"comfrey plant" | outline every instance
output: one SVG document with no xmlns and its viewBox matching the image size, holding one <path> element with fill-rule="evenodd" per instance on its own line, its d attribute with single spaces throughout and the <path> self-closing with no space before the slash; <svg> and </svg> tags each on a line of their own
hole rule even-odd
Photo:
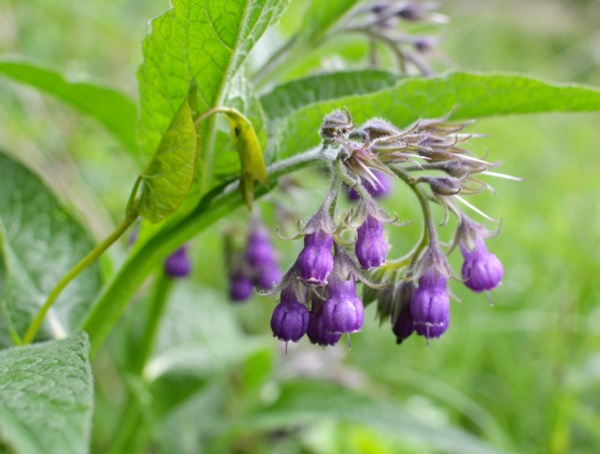
<svg viewBox="0 0 600 454">
<path fill-rule="evenodd" d="M 600 111 L 600 93 L 593 87 L 547 83 L 526 75 L 453 71 L 435 77 L 426 58 L 437 50 L 428 25 L 447 21 L 430 2 L 390 0 L 308 1 L 302 15 L 281 21 L 290 0 L 171 0 L 172 8 L 152 21 L 142 45 L 113 52 L 98 48 L 99 64 L 76 62 L 78 67 L 124 68 L 123 59 L 141 49 L 137 96 L 132 97 L 110 86 L 128 86 L 133 77 L 97 85 L 95 77 L 77 81 L 50 66 L 25 58 L 0 60 L 0 76 L 15 83 L 0 86 L 1 133 L 0 170 L 0 345 L 1 386 L 0 447 L 11 452 L 182 452 L 188 450 L 180 441 L 193 440 L 195 451 L 220 452 L 270 450 L 273 430 L 287 437 L 311 415 L 320 417 L 327 406 L 345 402 L 378 418 L 392 415 L 393 404 L 322 383 L 294 384 L 273 369 L 279 364 L 249 330 L 238 329 L 232 311 L 207 282 L 220 258 L 206 235 L 228 216 L 237 218 L 299 168 L 328 166 L 330 186 L 316 213 L 298 228 L 304 247 L 284 274 L 269 231 L 256 216 L 228 244 L 229 293 L 234 301 L 246 301 L 255 291 L 278 295 L 270 325 L 275 336 L 283 342 L 298 342 L 305 334 L 312 343 L 328 347 L 363 329 L 366 305 L 376 302 L 379 319 L 389 321 L 399 343 L 415 333 L 432 340 L 451 328 L 449 281 L 456 279 L 483 298 L 502 282 L 503 265 L 488 249 L 488 240 L 497 233 L 475 222 L 458 207 L 470 206 L 463 197 L 492 189 L 485 180 L 498 165 L 478 158 L 464 148 L 475 135 L 465 133 L 466 124 L 433 118 L 452 111 L 453 119 L 549 112 Z M 400 225 L 395 215 L 379 206 L 384 194 L 393 205 L 395 188 L 405 184 L 415 195 L 423 211 L 423 235 L 414 248 L 399 258 L 384 234 Z M 439 240 L 431 210 L 434 203 L 458 218 L 458 228 L 447 250 Z M 8 7 L 11 41 L 19 42 L 37 2 L 22 2 L 19 8 Z M 127 20 L 113 30 L 126 30 L 139 8 L 114 15 L 126 2 L 114 2 L 110 20 Z M 365 38 L 371 51 L 362 58 L 341 50 L 345 42 Z M 61 7 L 60 15 L 94 27 L 105 22 L 77 16 L 86 9 Z M 452 250 L 464 255 L 461 273 L 453 273 L 446 258 Z M 140 229 L 137 243 L 128 250 L 121 238 L 139 221 Z M 199 404 L 209 424 L 178 424 L 197 418 Z M 354 204 L 345 212 L 340 202 L 347 187 Z M 45 94 L 40 97 L 21 91 L 20 83 Z M 336 72 L 319 66 L 320 62 L 336 61 Z M 426 35 L 412 35 L 414 21 Z M 434 427 L 424 426 L 414 432 L 430 434 Z M 43 2 L 48 11 L 61 2 Z M 268 27 L 286 27 L 266 36 Z M 116 40 L 96 40 L 101 47 Z M 355 126 L 349 111 L 362 121 Z M 269 42 L 257 52 L 254 44 Z M 352 33 L 353 40 L 337 38 Z"/>
<path fill-rule="evenodd" d="M 320 129 L 324 150 L 330 150 L 333 156 L 330 167 L 331 187 L 319 209 L 293 239 L 303 238 L 304 246 L 297 259 L 283 277 L 280 284 L 261 294 L 267 295 L 281 292 L 281 301 L 274 310 L 271 323 L 274 336 L 285 342 L 296 342 L 307 333 L 311 342 L 322 346 L 335 345 L 343 334 L 360 333 L 364 319 L 364 305 L 378 298 L 377 311 L 381 321 L 389 318 L 399 344 L 414 332 L 429 339 L 441 336 L 450 325 L 450 301 L 448 280 L 453 277 L 475 292 L 489 292 L 501 283 L 504 268 L 498 258 L 487 250 L 484 240 L 497 234 L 499 230 L 490 231 L 468 217 L 457 205 L 456 200 L 479 211 L 459 195 L 477 194 L 492 187 L 478 178 L 482 175 L 508 177 L 489 170 L 499 165 L 478 158 L 461 146 L 477 135 L 462 132 L 472 122 L 452 123 L 448 118 L 420 120 L 402 131 L 384 119 L 372 119 L 356 129 L 349 110 L 336 110 L 325 118 Z M 404 181 L 417 197 L 424 215 L 424 230 L 421 239 L 411 252 L 399 259 L 387 260 L 388 246 L 384 233 L 384 224 L 398 226 L 397 215 L 392 217 L 379 207 L 376 198 L 390 191 L 392 177 Z M 449 253 L 458 245 L 465 260 L 460 278 L 453 272 L 441 247 L 431 210 L 432 203 L 441 205 L 446 212 L 445 225 L 451 212 L 458 216 L 459 222 Z M 336 203 L 342 183 L 360 198 L 357 207 L 346 213 L 338 213 Z M 364 284 L 363 301 L 357 294 L 356 281 Z M 346 229 L 356 233 L 354 241 L 347 241 Z M 348 255 L 346 248 L 352 248 L 356 261 Z"/>
</svg>

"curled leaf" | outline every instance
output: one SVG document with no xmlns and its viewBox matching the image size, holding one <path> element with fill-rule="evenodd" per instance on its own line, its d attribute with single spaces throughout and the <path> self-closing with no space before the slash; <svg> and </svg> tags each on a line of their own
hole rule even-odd
<svg viewBox="0 0 600 454">
<path fill-rule="evenodd" d="M 236 109 L 232 108 L 225 111 L 231 130 L 232 139 L 239 155 L 241 164 L 240 183 L 240 190 L 246 205 L 251 208 L 254 197 L 254 182 L 257 181 L 268 187 L 268 178 L 262 150 L 258 138 L 250 121 L 240 112 Z"/>
</svg>

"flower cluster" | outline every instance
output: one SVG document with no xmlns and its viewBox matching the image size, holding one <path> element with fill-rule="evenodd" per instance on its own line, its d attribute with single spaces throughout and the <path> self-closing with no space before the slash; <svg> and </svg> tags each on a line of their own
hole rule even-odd
<svg viewBox="0 0 600 454">
<path fill-rule="evenodd" d="M 448 23 L 448 17 L 435 12 L 439 7 L 435 2 L 378 1 L 371 1 L 355 11 L 348 21 L 343 29 L 344 31 L 365 34 L 373 44 L 370 59 L 372 64 L 376 66 L 378 62 L 376 47 L 375 43 L 380 43 L 389 48 L 397 58 L 400 71 L 404 73 L 409 71 L 413 67 L 424 75 L 433 75 L 433 70 L 424 57 L 436 49 L 439 41 L 437 37 L 426 35 L 412 35 L 407 33 L 399 26 L 403 23 L 419 23 L 442 24 Z"/>
<path fill-rule="evenodd" d="M 234 302 L 243 302 L 248 300 L 252 295 L 255 287 L 266 291 L 280 282 L 282 274 L 273 245 L 271 244 L 269 231 L 256 214 L 251 220 L 245 247 L 239 247 L 235 245 L 233 239 L 229 238 L 227 246 L 227 254 L 229 263 L 230 297 Z"/>
<path fill-rule="evenodd" d="M 336 148 L 331 164 L 331 187 L 318 210 L 293 239 L 303 238 L 304 245 L 296 260 L 278 285 L 262 294 L 281 293 L 280 301 L 273 312 L 271 326 L 274 336 L 285 342 L 296 342 L 306 334 L 312 343 L 322 346 L 336 345 L 342 334 L 360 333 L 364 319 L 364 306 L 377 300 L 377 312 L 381 321 L 389 318 L 398 343 L 402 343 L 414 332 L 428 340 L 439 337 L 450 327 L 450 295 L 448 282 L 453 277 L 475 292 L 489 292 L 501 283 L 504 268 L 498 258 L 487 250 L 485 240 L 497 234 L 472 220 L 457 205 L 457 201 L 488 217 L 460 196 L 477 194 L 492 187 L 480 179 L 480 175 L 507 176 L 489 171 L 497 165 L 478 158 L 462 145 L 477 135 L 462 132 L 471 122 L 452 123 L 446 118 L 418 121 L 403 130 L 382 119 L 371 119 L 357 129 L 347 109 L 335 111 L 325 118 L 320 132 L 324 148 Z M 391 260 L 387 258 L 389 247 L 384 232 L 384 224 L 398 225 L 397 218 L 389 215 L 378 205 L 377 198 L 391 189 L 390 181 L 395 178 L 401 180 L 415 193 L 423 212 L 423 234 L 418 244 L 404 257 Z M 454 274 L 440 245 L 437 228 L 446 225 L 450 212 L 458 217 L 458 226 L 447 254 L 459 248 L 464 258 L 461 277 Z M 342 183 L 359 203 L 348 212 L 340 213 L 336 203 Z M 431 204 L 439 204 L 445 211 L 447 219 L 439 226 L 433 221 Z M 357 294 L 357 282 L 364 284 L 362 299 Z M 353 232 L 354 240 L 349 242 L 347 231 Z M 372 280 L 387 282 L 375 285 Z"/>
</svg>

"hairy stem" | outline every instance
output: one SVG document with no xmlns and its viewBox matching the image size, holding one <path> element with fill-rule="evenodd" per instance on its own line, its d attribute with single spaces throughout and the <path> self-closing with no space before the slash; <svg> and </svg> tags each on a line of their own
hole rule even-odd
<svg viewBox="0 0 600 454">
<path fill-rule="evenodd" d="M 428 244 L 436 248 L 439 244 L 439 241 L 436 228 L 427 193 L 418 185 L 418 180 L 412 177 L 408 171 L 398 167 L 393 167 L 392 169 L 396 175 L 406 183 L 412 190 L 418 198 L 424 218 L 424 227 L 422 237 L 413 253 L 411 263 L 414 263 Z"/>
<path fill-rule="evenodd" d="M 128 229 L 136 219 L 137 215 L 129 213 L 124 221 L 101 243 L 89 253 L 68 272 L 58 283 L 48 296 L 44 304 L 40 309 L 34 320 L 31 323 L 26 332 L 22 343 L 26 345 L 32 342 L 36 335 L 48 311 L 62 291 L 69 283 L 92 263 Z"/>
</svg>

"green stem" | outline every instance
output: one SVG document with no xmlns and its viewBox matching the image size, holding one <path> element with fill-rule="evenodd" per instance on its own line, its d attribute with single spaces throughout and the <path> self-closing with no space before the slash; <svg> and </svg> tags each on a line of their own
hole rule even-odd
<svg viewBox="0 0 600 454">
<path fill-rule="evenodd" d="M 135 357 L 132 362 L 133 364 L 132 372 L 141 375 L 149 357 L 155 342 L 156 335 L 160 320 L 165 310 L 169 294 L 174 280 L 168 276 L 162 271 L 156 279 L 154 295 L 152 299 L 147 321 L 146 326 L 143 332 L 143 336 L 138 346 Z"/>
<path fill-rule="evenodd" d="M 135 214 L 128 214 L 124 221 L 101 243 L 89 253 L 64 276 L 50 293 L 46 301 L 28 328 L 23 339 L 23 345 L 31 343 L 35 337 L 48 311 L 62 291 L 69 283 L 92 263 L 107 249 L 130 227 L 137 217 Z"/>
<path fill-rule="evenodd" d="M 116 322 L 127 303 L 149 274 L 161 264 L 167 256 L 187 241 L 213 224 L 218 220 L 243 204 L 241 193 L 238 191 L 239 180 L 232 184 L 218 187 L 207 193 L 196 208 L 176 224 L 159 232 L 144 245 L 136 254 L 131 256 L 101 295 L 98 301 L 82 325 L 83 329 L 89 334 L 91 342 L 91 355 L 95 354 Z M 268 167 L 269 178 L 274 180 L 297 169 L 316 163 L 325 156 L 319 147 Z M 256 189 L 257 197 L 264 194 L 268 191 L 261 185 L 257 185 Z"/>
<path fill-rule="evenodd" d="M 154 345 L 159 324 L 167 304 L 169 294 L 174 281 L 162 271 L 157 277 L 154 294 L 150 304 L 148 316 L 142 338 L 137 346 L 135 356 L 130 360 L 131 365 L 130 372 L 141 378 L 143 371 Z M 117 454 L 131 451 L 132 447 L 139 443 L 143 442 L 143 436 L 139 430 L 144 428 L 142 422 L 144 404 L 140 400 L 136 393 L 129 390 L 126 404 L 121 414 L 121 418 L 111 439 L 111 443 L 107 450 L 107 454 Z"/>
<path fill-rule="evenodd" d="M 418 180 L 414 178 L 406 171 L 398 167 L 391 168 L 397 176 L 401 179 L 413 190 L 419 201 L 424 217 L 424 227 L 421 239 L 413 253 L 411 263 L 414 263 L 418 258 L 423 250 L 429 245 L 436 247 L 439 243 L 436 227 L 427 194 L 423 190 L 418 184 Z"/>
</svg>

